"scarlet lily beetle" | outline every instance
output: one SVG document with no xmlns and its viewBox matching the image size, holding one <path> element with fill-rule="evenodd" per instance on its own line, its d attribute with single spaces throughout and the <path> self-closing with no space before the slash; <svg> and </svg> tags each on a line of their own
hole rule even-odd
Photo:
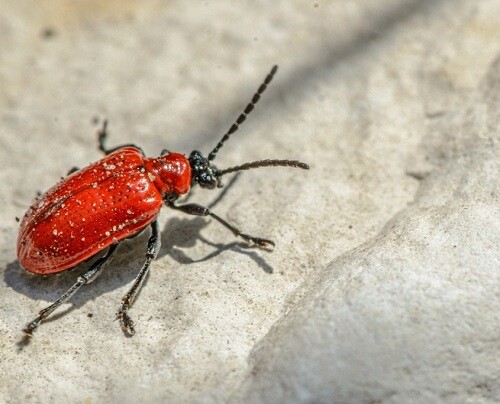
<svg viewBox="0 0 500 404">
<path fill-rule="evenodd" d="M 124 333 L 133 335 L 135 331 L 134 324 L 128 313 L 147 274 L 151 263 L 156 257 L 160 248 L 159 227 L 157 217 L 164 202 L 170 208 L 192 215 L 211 217 L 227 228 L 236 236 L 260 248 L 274 246 L 274 241 L 245 234 L 205 207 L 192 203 L 181 205 L 174 204 L 180 196 L 186 194 L 194 184 L 209 189 L 222 188 L 221 176 L 239 171 L 268 166 L 282 166 L 309 169 L 307 164 L 292 160 L 260 160 L 220 170 L 211 164 L 221 147 L 246 119 L 275 75 L 278 66 L 274 66 L 241 114 L 206 158 L 198 151 L 192 151 L 188 159 L 182 154 L 164 150 L 159 157 L 147 158 L 140 147 L 130 144 L 109 149 L 105 145 L 107 134 L 107 121 L 99 132 L 99 149 L 105 154 L 104 158 L 80 170 L 71 170 L 68 176 L 35 200 L 22 219 L 17 244 L 18 261 L 27 271 L 37 274 L 46 275 L 64 272 L 107 248 L 106 253 L 92 264 L 63 295 L 52 304 L 39 312 L 38 316 L 25 327 L 24 331 L 29 337 L 47 317 L 62 304 L 69 300 L 81 287 L 94 281 L 115 255 L 120 242 L 143 231 L 147 226 L 151 226 L 145 261 L 128 293 L 123 297 L 117 315 Z"/>
</svg>

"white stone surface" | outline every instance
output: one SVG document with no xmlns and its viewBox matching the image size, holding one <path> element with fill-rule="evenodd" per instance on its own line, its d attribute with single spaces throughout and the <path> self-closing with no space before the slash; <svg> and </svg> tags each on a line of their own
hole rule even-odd
<svg viewBox="0 0 500 404">
<path fill-rule="evenodd" d="M 2 0 L 0 6 L 0 269 L 0 400 L 4 402 L 294 402 L 500 402 L 500 222 L 499 218 L 500 4 L 497 0 L 429 0 L 232 2 L 76 1 L 21 2 Z M 163 209 L 161 220 L 163 248 L 131 313 L 137 324 L 137 335 L 126 339 L 114 318 L 115 310 L 141 264 L 147 234 L 126 242 L 108 271 L 41 327 L 28 345 L 21 345 L 23 325 L 75 282 L 76 271 L 45 279 L 29 275 L 20 268 L 14 252 L 18 226 L 13 217 L 22 215 L 37 191 L 47 189 L 72 166 L 83 166 L 100 157 L 95 145 L 96 117 L 110 119 L 111 144 L 136 142 L 153 156 L 165 147 L 187 153 L 194 148 L 207 152 L 229 126 L 273 63 L 281 66 L 275 81 L 241 131 L 221 150 L 217 163 L 223 167 L 264 157 L 300 159 L 311 164 L 310 172 L 274 169 L 243 173 L 213 209 L 247 232 L 277 241 L 273 254 L 246 247 L 218 224 Z M 218 194 L 196 190 L 190 200 L 210 204 Z"/>
</svg>

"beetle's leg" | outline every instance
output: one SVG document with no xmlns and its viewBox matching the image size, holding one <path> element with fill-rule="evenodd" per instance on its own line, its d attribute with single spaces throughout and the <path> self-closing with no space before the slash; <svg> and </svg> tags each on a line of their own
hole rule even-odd
<svg viewBox="0 0 500 404">
<path fill-rule="evenodd" d="M 134 323 L 128 314 L 128 311 L 132 305 L 149 271 L 150 264 L 157 256 L 161 246 L 161 241 L 158 222 L 156 219 L 151 223 L 152 232 L 148 242 L 146 257 L 146 259 L 131 288 L 123 298 L 117 314 L 117 316 L 120 321 L 122 329 L 126 334 L 135 335 Z"/>
<path fill-rule="evenodd" d="M 183 212 L 191 215 L 204 216 L 210 216 L 216 220 L 231 231 L 232 231 L 235 236 L 243 238 L 247 242 L 252 243 L 262 248 L 268 248 L 275 245 L 273 241 L 248 235 L 243 233 L 238 229 L 230 224 L 220 217 L 212 212 L 207 208 L 197 204 L 187 204 L 178 206 L 171 202 L 167 202 L 168 206 L 174 209 L 179 210 Z"/>
<path fill-rule="evenodd" d="M 107 131 L 107 127 L 108 121 L 104 120 L 102 128 L 98 131 L 98 146 L 99 150 L 103 152 L 105 155 L 109 155 L 115 151 L 120 149 L 124 147 L 133 147 L 139 150 L 144 156 L 145 154 L 142 148 L 134 144 L 125 144 L 111 148 L 107 148 L 105 145 L 108 135 Z"/>
<path fill-rule="evenodd" d="M 52 304 L 39 312 L 39 316 L 28 324 L 23 331 L 29 336 L 31 336 L 34 330 L 54 311 L 61 305 L 67 301 L 84 285 L 90 283 L 95 280 L 102 270 L 108 266 L 116 251 L 118 244 L 112 244 L 105 255 L 99 259 L 81 276 L 77 280 L 75 284 L 70 288 L 58 299 Z"/>
<path fill-rule="evenodd" d="M 68 170 L 68 171 L 66 175 L 67 176 L 69 176 L 74 173 L 78 171 L 79 171 L 80 168 L 75 166 Z M 65 178 L 66 177 L 61 177 L 61 180 Z M 39 195 L 37 196 L 39 196 L 42 194 L 39 192 L 38 191 Z"/>
<path fill-rule="evenodd" d="M 80 168 L 75 166 L 73 167 L 67 172 L 67 176 L 71 175 L 72 174 L 80 169 Z"/>
</svg>

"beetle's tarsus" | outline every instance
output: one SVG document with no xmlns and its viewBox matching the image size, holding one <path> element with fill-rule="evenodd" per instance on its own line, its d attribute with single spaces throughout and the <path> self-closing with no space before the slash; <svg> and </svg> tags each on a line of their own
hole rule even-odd
<svg viewBox="0 0 500 404">
<path fill-rule="evenodd" d="M 33 332 L 36 328 L 38 326 L 32 326 L 32 323 L 28 324 L 23 330 L 24 333 L 27 337 L 32 338 L 33 336 Z"/>
<path fill-rule="evenodd" d="M 45 310 L 41 310 L 43 311 L 40 311 L 39 316 L 29 323 L 26 326 L 23 330 L 26 336 L 27 336 L 31 338 L 33 336 L 33 332 L 37 329 L 45 317 Z"/>
<path fill-rule="evenodd" d="M 131 318 L 127 313 L 128 308 L 122 307 L 118 310 L 117 316 L 121 325 L 121 327 L 124 333 L 132 336 L 133 335 L 135 334 L 134 322 Z"/>
<path fill-rule="evenodd" d="M 259 247 L 259 248 L 268 249 L 275 247 L 275 243 L 272 240 L 255 237 L 245 234 L 240 234 L 239 236 L 243 238 L 247 243 L 253 244 Z"/>
</svg>

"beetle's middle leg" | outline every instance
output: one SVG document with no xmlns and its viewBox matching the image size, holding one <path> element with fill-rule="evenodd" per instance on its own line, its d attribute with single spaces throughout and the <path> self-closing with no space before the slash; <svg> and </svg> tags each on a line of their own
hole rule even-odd
<svg viewBox="0 0 500 404">
<path fill-rule="evenodd" d="M 105 145 L 108 135 L 107 130 L 108 120 L 104 120 L 102 128 L 98 132 L 98 146 L 99 150 L 103 152 L 106 156 L 124 147 L 133 147 L 139 150 L 144 156 L 145 154 L 142 148 L 136 145 L 131 143 L 129 144 L 125 144 L 111 148 L 107 148 Z"/>
<path fill-rule="evenodd" d="M 67 176 L 68 176 L 80 170 L 80 168 L 76 166 L 72 167 L 69 171 L 68 169 Z"/>
<path fill-rule="evenodd" d="M 69 300 L 82 286 L 90 283 L 95 280 L 100 273 L 108 266 L 116 252 L 118 244 L 112 244 L 105 255 L 99 259 L 81 276 L 79 276 L 75 284 L 68 289 L 63 295 L 52 304 L 39 312 L 39 316 L 29 323 L 23 330 L 28 336 L 32 336 L 33 331 L 53 312 L 61 305 Z"/>
<path fill-rule="evenodd" d="M 146 259 L 131 288 L 126 295 L 122 298 L 121 305 L 118 311 L 117 316 L 120 321 L 122 329 L 126 334 L 133 335 L 135 334 L 134 323 L 128 314 L 128 311 L 132 305 L 149 271 L 150 264 L 157 256 L 161 246 L 161 240 L 159 226 L 157 219 L 155 219 L 151 225 L 152 232 L 148 241 L 148 245 L 146 255 Z"/>
</svg>

